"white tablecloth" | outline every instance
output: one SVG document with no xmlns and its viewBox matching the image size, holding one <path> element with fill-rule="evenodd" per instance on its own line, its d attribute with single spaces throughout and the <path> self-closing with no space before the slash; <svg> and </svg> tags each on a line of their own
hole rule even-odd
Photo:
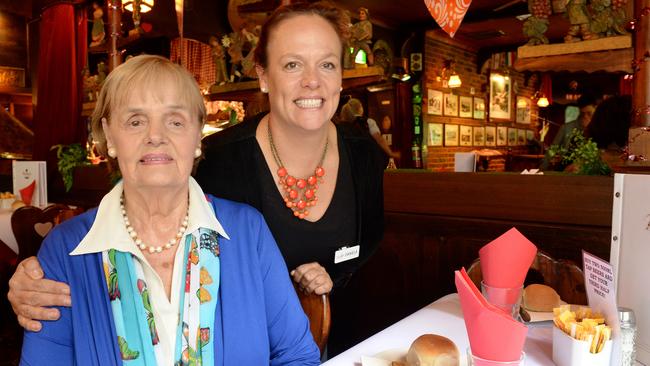
<svg viewBox="0 0 650 366">
<path fill-rule="evenodd" d="M 6 244 L 10 249 L 16 253 L 18 253 L 18 245 L 15 237 L 11 227 L 11 216 L 13 211 L 10 209 L 0 209 L 0 241 Z"/>
<path fill-rule="evenodd" d="M 406 354 L 411 343 L 420 335 L 429 333 L 442 335 L 452 340 L 457 346 L 464 361 L 469 342 L 461 310 L 458 294 L 449 294 L 371 337 L 324 363 L 327 366 L 346 366 L 361 365 L 361 356 L 374 356 L 382 353 L 389 354 Z M 526 366 L 543 366 L 554 365 L 552 358 L 552 329 L 549 325 L 545 327 L 530 327 L 524 350 L 526 354 Z"/>
</svg>

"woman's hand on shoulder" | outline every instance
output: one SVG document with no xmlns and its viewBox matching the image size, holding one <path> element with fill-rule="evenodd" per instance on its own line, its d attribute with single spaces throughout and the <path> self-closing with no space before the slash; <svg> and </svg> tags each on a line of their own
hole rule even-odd
<svg viewBox="0 0 650 366">
<path fill-rule="evenodd" d="M 332 279 L 324 268 L 318 262 L 311 262 L 299 266 L 291 272 L 291 277 L 301 290 L 309 294 L 314 293 L 317 295 L 325 294 L 331 292 L 333 285 Z"/>
<path fill-rule="evenodd" d="M 41 323 L 36 320 L 57 320 L 60 316 L 59 310 L 45 307 L 47 306 L 71 306 L 70 288 L 67 284 L 45 279 L 41 266 L 36 257 L 29 257 L 21 262 L 9 282 L 9 291 L 7 296 L 9 300 L 21 326 L 30 331 L 40 331 L 41 327 Z"/>
</svg>

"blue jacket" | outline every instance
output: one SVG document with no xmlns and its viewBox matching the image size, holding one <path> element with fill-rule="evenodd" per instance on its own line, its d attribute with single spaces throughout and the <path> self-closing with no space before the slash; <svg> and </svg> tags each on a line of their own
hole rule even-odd
<svg viewBox="0 0 650 366">
<path fill-rule="evenodd" d="M 210 197 L 215 214 L 231 239 L 220 238 L 221 281 L 215 319 L 215 337 L 214 341 L 216 365 L 318 365 L 320 356 L 309 329 L 309 325 L 290 281 L 284 261 L 261 215 L 250 206 L 226 200 Z M 68 283 L 71 289 L 72 307 L 60 307 L 61 319 L 53 322 L 44 322 L 41 332 L 25 332 L 21 361 L 21 365 L 122 365 L 108 296 L 100 253 L 75 256 L 68 255 L 80 242 L 92 226 L 96 213 L 96 208 L 55 227 L 45 240 L 39 252 L 38 257 L 47 278 Z"/>
</svg>

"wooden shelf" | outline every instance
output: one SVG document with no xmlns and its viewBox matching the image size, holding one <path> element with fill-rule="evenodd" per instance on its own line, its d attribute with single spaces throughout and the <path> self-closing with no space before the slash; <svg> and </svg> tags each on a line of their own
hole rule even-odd
<svg viewBox="0 0 650 366">
<path fill-rule="evenodd" d="M 632 73 L 631 65 L 634 56 L 634 52 L 632 48 L 621 49 L 557 55 L 540 57 L 518 58 L 515 63 L 514 67 L 518 72 L 526 71 L 559 71 L 578 72 L 582 71 L 590 73 L 599 71 L 612 72 L 619 72 Z"/>
<path fill-rule="evenodd" d="M 608 37 L 599 39 L 568 43 L 563 43 L 540 45 L 532 46 L 526 45 L 519 47 L 517 57 L 520 59 L 561 55 L 574 54 L 621 49 L 632 49 L 632 40 L 631 35 L 624 35 L 622 36 Z"/>
</svg>

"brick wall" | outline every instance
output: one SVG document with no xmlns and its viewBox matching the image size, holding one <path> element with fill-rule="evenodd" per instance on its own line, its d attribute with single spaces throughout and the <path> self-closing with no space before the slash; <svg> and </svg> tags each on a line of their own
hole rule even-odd
<svg viewBox="0 0 650 366">
<path fill-rule="evenodd" d="M 485 65 L 477 65 L 478 59 L 478 50 L 464 44 L 436 31 L 427 31 L 425 38 L 425 66 L 422 81 L 423 105 L 424 141 L 428 141 L 427 136 L 429 123 L 435 123 L 449 125 L 504 127 L 532 130 L 536 139 L 539 135 L 539 128 L 536 121 L 537 109 L 535 102 L 531 100 L 531 124 L 525 124 L 515 123 L 516 115 L 516 96 L 530 97 L 534 94 L 536 85 L 526 85 L 524 75 L 509 68 L 502 69 L 511 79 L 511 118 L 507 120 L 496 120 L 489 118 L 489 85 L 490 61 Z M 519 145 L 507 146 L 475 146 L 472 141 L 472 146 L 445 146 L 443 128 L 443 146 L 427 145 L 426 168 L 435 171 L 454 171 L 454 153 L 486 149 L 498 150 L 505 155 L 498 157 L 488 157 L 487 171 L 505 171 L 506 154 L 528 154 L 528 147 Z M 427 98 L 429 89 L 457 95 L 460 103 L 460 96 L 484 98 L 486 107 L 484 120 L 471 118 L 427 114 Z M 455 60 L 454 68 L 462 80 L 462 87 L 453 89 L 445 88 L 442 81 L 436 79 L 442 68 L 445 60 Z"/>
</svg>

